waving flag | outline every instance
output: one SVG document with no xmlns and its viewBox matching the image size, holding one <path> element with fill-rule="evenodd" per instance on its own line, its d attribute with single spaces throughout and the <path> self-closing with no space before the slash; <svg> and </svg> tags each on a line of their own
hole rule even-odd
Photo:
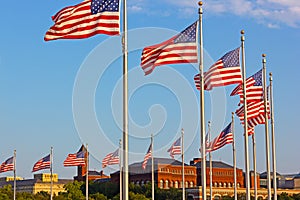
<svg viewBox="0 0 300 200">
<path fill-rule="evenodd" d="M 231 51 L 227 53 L 222 57 L 213 65 L 210 67 L 208 71 L 204 73 L 204 90 L 211 90 L 215 87 L 225 86 L 233 84 L 238 84 L 242 83 L 242 78 L 239 60 L 239 54 L 240 48 Z M 198 74 L 194 76 L 195 85 L 198 90 L 200 87 L 200 75 Z"/>
<path fill-rule="evenodd" d="M 206 150 L 207 152 L 211 152 L 219 149 L 225 145 L 228 144 L 232 143 L 233 141 L 232 125 L 230 122 L 229 125 L 221 132 L 219 136 L 218 136 L 213 140 L 209 143 L 208 148 Z"/>
<path fill-rule="evenodd" d="M 48 155 L 43 158 L 39 160 L 34 164 L 32 172 L 35 172 L 39 170 L 46 169 L 50 169 L 51 162 L 50 161 L 50 154 Z"/>
<path fill-rule="evenodd" d="M 177 139 L 167 151 L 168 152 L 169 152 L 171 157 L 174 159 L 174 155 L 180 155 L 181 153 L 181 137 Z"/>
<path fill-rule="evenodd" d="M 104 168 L 109 165 L 119 164 L 119 150 L 118 148 L 115 152 L 111 153 L 110 153 L 104 157 L 104 159 L 102 161 L 102 168 Z"/>
<path fill-rule="evenodd" d="M 150 159 L 152 156 L 152 150 L 151 149 L 152 145 L 151 143 L 146 154 L 144 158 L 144 160 L 142 164 L 142 168 L 145 169 L 147 164 L 149 158 Z"/>
<path fill-rule="evenodd" d="M 68 154 L 67 158 L 65 159 L 64 164 L 65 167 L 72 166 L 84 166 L 86 165 L 85 158 L 85 152 L 83 151 L 78 152 L 73 154 Z"/>
<path fill-rule="evenodd" d="M 145 74 L 146 75 L 150 74 L 154 69 L 157 66 L 169 64 L 190 63 L 198 63 L 197 44 L 197 22 L 195 22 L 179 34 L 164 42 L 151 46 L 145 47 L 142 52 L 141 61 L 141 66 Z"/>
<path fill-rule="evenodd" d="M 259 70 L 258 72 L 251 76 L 252 77 L 247 78 L 246 83 L 247 103 L 250 102 L 258 101 L 262 101 L 263 97 L 262 77 L 262 70 Z M 237 93 L 240 97 L 240 103 L 243 103 L 243 93 L 242 84 L 240 84 L 232 91 L 231 96 L 237 95 Z"/>
<path fill-rule="evenodd" d="M 262 115 L 264 115 L 265 111 L 264 110 L 264 101 L 259 101 L 255 102 L 252 102 L 248 104 L 247 105 L 247 119 L 249 120 L 253 118 L 255 118 L 261 114 Z M 236 114 L 242 122 L 244 119 L 244 105 L 242 106 L 236 110 Z M 269 102 L 267 102 L 267 110 L 269 116 L 270 111 Z"/>
<path fill-rule="evenodd" d="M 13 171 L 14 169 L 14 157 L 11 157 L 9 158 L 4 162 L 1 164 L 0 169 L 0 173 L 9 171 Z"/>
<path fill-rule="evenodd" d="M 78 39 L 87 38 L 93 36 L 97 34 L 118 35 L 120 31 L 119 24 L 120 19 L 119 4 L 119 0 L 84 0 L 84 1 L 74 6 L 70 6 L 62 9 L 55 15 L 52 18 L 55 24 L 49 29 L 45 35 L 44 40 L 46 41 L 60 39 Z"/>
</svg>

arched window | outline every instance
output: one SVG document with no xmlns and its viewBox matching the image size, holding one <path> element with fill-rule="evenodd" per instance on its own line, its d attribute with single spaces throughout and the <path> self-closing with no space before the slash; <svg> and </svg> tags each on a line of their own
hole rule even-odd
<svg viewBox="0 0 300 200">
<path fill-rule="evenodd" d="M 170 181 L 170 187 L 174 187 L 174 182 L 172 181 Z"/>
<path fill-rule="evenodd" d="M 169 189 L 169 181 L 167 179 L 165 182 L 165 188 L 168 189 Z"/>
<path fill-rule="evenodd" d="M 227 186 L 225 182 L 223 185 L 223 187 L 226 187 Z"/>
<path fill-rule="evenodd" d="M 188 181 L 186 181 L 185 184 L 185 188 L 188 188 L 189 186 Z"/>
<path fill-rule="evenodd" d="M 191 180 L 190 185 L 191 188 L 195 186 L 194 185 L 192 181 Z"/>
<path fill-rule="evenodd" d="M 163 180 L 160 180 L 160 188 L 163 189 L 163 184 L 164 184 Z"/>
<path fill-rule="evenodd" d="M 173 187 L 178 188 L 178 181 L 175 181 L 175 186 Z"/>
<path fill-rule="evenodd" d="M 222 183 L 220 181 L 219 186 L 220 187 L 222 187 Z"/>
</svg>

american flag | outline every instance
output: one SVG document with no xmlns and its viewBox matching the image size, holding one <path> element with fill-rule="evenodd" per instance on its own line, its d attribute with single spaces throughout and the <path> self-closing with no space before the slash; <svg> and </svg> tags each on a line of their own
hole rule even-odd
<svg viewBox="0 0 300 200">
<path fill-rule="evenodd" d="M 174 159 L 174 155 L 180 155 L 181 153 L 181 137 L 177 139 L 167 151 L 168 152 L 169 152 L 171 157 Z"/>
<path fill-rule="evenodd" d="M 32 172 L 35 172 L 39 170 L 45 169 L 49 169 L 51 164 L 50 158 L 50 154 L 48 155 L 43 158 L 39 160 L 34 164 Z"/>
<path fill-rule="evenodd" d="M 231 51 L 227 53 L 222 57 L 214 64 L 210 67 L 208 71 L 204 73 L 204 90 L 211 90 L 215 87 L 225 86 L 233 84 L 238 84 L 242 83 L 242 78 L 239 60 L 239 54 L 240 48 Z M 200 75 L 198 74 L 194 76 L 194 78 L 195 84 L 197 89 L 200 89 Z"/>
<path fill-rule="evenodd" d="M 253 118 L 255 118 L 261 114 L 263 115 L 265 113 L 264 106 L 264 101 L 255 101 L 257 102 L 252 102 L 247 104 L 247 120 L 249 120 Z M 244 105 L 242 106 L 236 110 L 236 114 L 242 122 L 244 119 Z M 267 111 L 269 115 L 270 110 L 269 106 L 269 102 L 267 102 Z"/>
<path fill-rule="evenodd" d="M 152 149 L 151 151 L 152 147 L 152 145 L 151 143 L 146 154 L 144 158 L 144 160 L 142 164 L 142 168 L 145 169 L 147 164 L 149 158 L 150 159 L 152 156 Z"/>
<path fill-rule="evenodd" d="M 78 39 L 87 38 L 93 36 L 97 34 L 118 35 L 120 31 L 120 23 L 119 0 L 84 0 L 84 1 L 74 6 L 70 6 L 66 7 L 59 11 L 56 15 L 52 16 L 52 20 L 56 23 L 46 32 L 44 39 L 46 41 L 60 39 Z"/>
<path fill-rule="evenodd" d="M 248 120 L 248 127 L 255 127 L 257 125 L 266 123 L 265 122 L 265 116 L 264 114 L 260 114 L 258 115 L 254 118 Z M 268 117 L 269 119 L 269 116 Z"/>
<path fill-rule="evenodd" d="M 13 171 L 14 169 L 14 157 L 11 157 L 9 158 L 4 162 L 1 164 L 0 169 L 0 173 L 9 171 Z"/>
<path fill-rule="evenodd" d="M 207 147 L 206 152 L 211 152 L 219 149 L 224 146 L 224 145 L 229 144 L 233 142 L 232 124 L 233 123 L 229 123 L 229 125 L 221 132 L 219 136 L 218 136 L 213 140 L 209 143 L 208 148 Z"/>
<path fill-rule="evenodd" d="M 197 44 L 197 34 L 198 30 L 197 26 L 198 22 L 195 22 L 179 34 L 175 36 L 168 40 L 156 45 L 145 47 L 142 52 L 141 61 L 141 66 L 145 74 L 146 75 L 150 74 L 154 69 L 157 66 L 169 64 L 190 63 L 198 63 Z"/>
<path fill-rule="evenodd" d="M 107 154 L 102 161 L 102 168 L 104 168 L 109 165 L 119 164 L 119 150 L 118 148 L 115 152 Z"/>
<path fill-rule="evenodd" d="M 254 127 L 248 127 L 248 136 L 252 135 L 256 132 L 254 132 Z"/>
<path fill-rule="evenodd" d="M 65 167 L 72 166 L 85 166 L 86 164 L 85 156 L 85 152 L 83 151 L 78 152 L 73 154 L 68 154 L 67 158 L 65 159 L 64 164 Z"/>
<path fill-rule="evenodd" d="M 246 93 L 247 103 L 249 102 L 260 101 L 263 99 L 263 95 L 262 76 L 262 70 L 259 70 L 259 71 L 250 77 L 246 79 Z M 238 94 L 240 97 L 240 101 L 241 105 L 244 101 L 243 98 L 243 93 L 242 84 L 240 84 L 232 91 L 231 96 L 236 95 Z"/>
</svg>

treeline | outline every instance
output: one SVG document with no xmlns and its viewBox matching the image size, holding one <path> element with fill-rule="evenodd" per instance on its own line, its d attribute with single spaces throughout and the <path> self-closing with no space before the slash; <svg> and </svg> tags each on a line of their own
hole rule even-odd
<svg viewBox="0 0 300 200">
<path fill-rule="evenodd" d="M 89 182 L 89 200 L 119 200 L 119 185 L 110 182 L 102 183 Z M 57 195 L 54 195 L 53 200 L 85 200 L 85 182 L 80 182 L 75 181 L 67 184 L 64 187 L 66 191 L 65 192 L 61 192 Z M 129 200 L 151 200 L 152 192 L 151 184 L 147 184 L 143 186 L 139 186 L 131 184 L 129 186 Z M 163 189 L 155 188 L 155 200 L 182 200 L 182 194 L 181 190 L 173 188 L 167 190 Z M 18 192 L 16 195 L 16 200 L 50 200 L 50 194 L 44 191 L 34 194 L 23 192 Z M 13 199 L 13 191 L 11 185 L 7 185 L 0 189 L 0 200 L 9 200 Z M 300 194 L 288 195 L 287 193 L 283 193 L 277 196 L 277 200 L 300 200 Z M 219 199 L 222 200 L 234 200 L 234 197 L 224 196 Z M 245 199 L 245 194 L 239 194 L 237 199 Z M 190 198 L 185 198 L 188 200 Z"/>
<path fill-rule="evenodd" d="M 102 183 L 90 182 L 89 185 L 89 200 L 119 200 L 119 185 L 109 182 Z M 66 191 L 53 196 L 53 200 L 85 200 L 85 183 L 83 182 L 74 181 L 74 182 L 66 184 L 64 187 Z M 129 184 L 129 200 L 151 200 L 152 191 L 151 184 L 140 186 Z M 182 192 L 179 190 L 174 188 L 167 190 L 163 190 L 155 187 L 155 199 L 160 200 L 174 200 L 182 198 Z M 16 195 L 16 200 L 50 200 L 50 194 L 42 191 L 36 194 L 33 194 L 25 192 L 18 192 Z M 13 199 L 13 191 L 11 185 L 7 185 L 0 189 L 0 200 L 9 200 Z"/>
</svg>

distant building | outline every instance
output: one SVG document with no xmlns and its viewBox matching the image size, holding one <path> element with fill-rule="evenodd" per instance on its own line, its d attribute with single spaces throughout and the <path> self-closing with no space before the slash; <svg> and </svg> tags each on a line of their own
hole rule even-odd
<svg viewBox="0 0 300 200">
<path fill-rule="evenodd" d="M 16 188 L 17 192 L 26 192 L 35 194 L 39 192 L 44 191 L 50 193 L 50 184 L 51 180 L 50 178 L 50 174 L 35 174 L 33 179 L 27 179 L 23 180 L 17 179 L 16 184 Z M 52 190 L 53 188 L 53 194 L 57 194 L 60 192 L 65 192 L 64 185 L 68 183 L 73 182 L 73 180 L 62 179 L 58 179 L 58 175 L 57 174 L 53 174 L 53 185 Z M 4 177 L 0 178 L 0 187 L 2 187 L 9 184 L 13 186 L 13 181 L 14 180 L 9 177 Z"/>
<path fill-rule="evenodd" d="M 105 175 L 103 172 L 103 171 L 98 172 L 94 170 L 89 170 L 88 179 L 89 181 L 94 180 L 102 179 L 109 180 L 110 178 L 110 176 Z M 85 181 L 86 179 L 86 166 L 77 166 L 77 176 L 74 177 L 74 180 L 81 181 Z M 85 152 L 85 158 L 87 158 L 86 148 L 85 148 L 83 144 L 78 151 L 78 152 L 83 151 Z"/>
<path fill-rule="evenodd" d="M 154 180 L 155 184 L 157 184 L 159 188 L 167 189 L 171 187 L 178 188 L 182 188 L 182 162 L 173 159 L 163 158 L 154 158 Z M 134 163 L 129 166 L 129 181 L 134 184 L 141 185 L 147 184 L 147 183 L 151 182 L 152 178 L 151 174 L 152 160 L 149 158 L 145 171 L 142 167 L 142 162 Z M 191 188 L 196 186 L 197 177 L 196 176 L 196 167 L 185 164 L 185 188 Z M 111 178 L 112 182 L 119 183 L 120 172 L 118 171 L 112 174 L 111 173 Z"/>
<path fill-rule="evenodd" d="M 234 167 L 230 165 L 220 161 L 212 161 L 212 179 L 213 187 L 219 187 L 230 188 L 234 187 Z M 195 166 L 197 170 L 197 185 L 201 187 L 201 162 L 202 162 L 201 158 L 194 158 L 190 163 L 191 166 Z M 244 175 L 242 169 L 237 168 L 237 188 L 242 188 L 245 186 L 244 179 Z M 209 165 L 209 161 L 206 161 L 206 186 L 210 186 L 210 177 L 209 172 L 210 170 Z"/>
<path fill-rule="evenodd" d="M 276 175 L 277 182 L 277 187 L 281 189 L 300 189 L 300 173 L 296 174 L 287 174 L 283 175 L 278 173 Z M 260 174 L 261 183 L 261 187 L 267 188 L 267 174 L 268 173 L 264 172 Z M 273 174 L 271 171 L 271 185 L 273 188 Z"/>
</svg>

